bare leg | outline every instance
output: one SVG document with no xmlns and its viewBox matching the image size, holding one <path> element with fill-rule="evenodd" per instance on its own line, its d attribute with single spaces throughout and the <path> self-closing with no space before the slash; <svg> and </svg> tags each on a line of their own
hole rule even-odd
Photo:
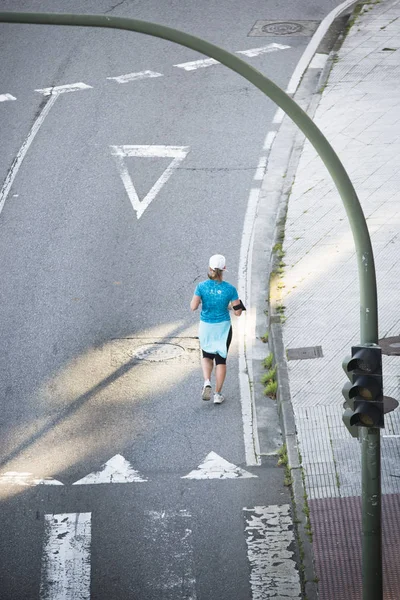
<svg viewBox="0 0 400 600">
<path fill-rule="evenodd" d="M 218 364 L 220 365 L 216 365 L 216 382 L 215 389 L 216 393 L 220 393 L 226 376 L 226 364 Z"/>
<path fill-rule="evenodd" d="M 213 368 L 213 360 L 208 358 L 202 358 L 202 366 L 203 376 L 205 381 L 210 380 Z"/>
</svg>

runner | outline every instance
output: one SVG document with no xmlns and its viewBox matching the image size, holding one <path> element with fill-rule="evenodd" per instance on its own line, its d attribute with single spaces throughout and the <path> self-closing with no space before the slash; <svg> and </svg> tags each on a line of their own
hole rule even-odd
<svg viewBox="0 0 400 600">
<path fill-rule="evenodd" d="M 225 400 L 221 392 L 226 374 L 226 360 L 228 351 L 232 338 L 232 330 L 229 310 L 231 306 L 236 316 L 240 316 L 245 307 L 239 298 L 236 288 L 228 282 L 223 281 L 223 274 L 227 267 L 224 255 L 216 254 L 211 257 L 209 262 L 208 279 L 198 284 L 190 304 L 191 310 L 195 311 L 202 304 L 200 319 L 199 334 L 200 344 L 202 351 L 202 366 L 204 381 L 202 396 L 202 400 L 211 400 L 211 376 L 215 360 L 215 383 L 214 404 L 220 404 Z"/>
</svg>

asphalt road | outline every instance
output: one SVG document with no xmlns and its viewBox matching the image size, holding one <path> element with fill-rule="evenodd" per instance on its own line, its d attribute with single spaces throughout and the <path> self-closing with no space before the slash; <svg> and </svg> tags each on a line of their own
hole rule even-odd
<svg viewBox="0 0 400 600">
<path fill-rule="evenodd" d="M 244 508 L 288 506 L 290 499 L 275 457 L 264 458 L 260 466 L 246 466 L 238 376 L 237 339 L 233 346 L 225 390 L 227 402 L 219 407 L 200 401 L 201 379 L 196 316 L 190 313 L 189 304 L 196 283 L 206 277 L 208 256 L 219 251 L 227 257 L 229 282 L 236 283 L 245 212 L 263 144 L 277 108 L 249 83 L 219 64 L 188 71 L 175 65 L 204 59 L 186 48 L 138 34 L 92 29 L 0 24 L 0 94 L 10 94 L 16 99 L 1 101 L 2 139 L 0 150 L 0 179 L 6 182 L 10 170 L 17 171 L 11 187 L 3 193 L 5 204 L 0 216 L 0 334 L 3 346 L 0 361 L 0 485 L 2 538 L 0 542 L 2 599 L 121 598 L 251 598 L 251 564 Z M 329 2 L 283 3 L 252 0 L 245 2 L 167 2 L 68 2 L 68 12 L 105 13 L 159 22 L 201 36 L 234 52 L 276 43 L 290 46 L 246 59 L 284 89 L 310 37 L 304 36 L 249 37 L 256 20 L 320 20 L 337 4 Z M 53 515 L 85 515 L 76 577 L 68 566 L 64 582 L 50 555 L 74 552 L 73 532 L 54 529 Z M 182 479 L 202 464 L 211 451 L 244 471 L 232 480 Z M 65 2 L 2 2 L 2 10 L 66 11 Z M 91 473 L 98 473 L 107 462 L 113 474 L 109 483 L 72 485 Z M 78 83 L 88 87 L 51 96 L 37 90 Z M 121 83 L 111 77 L 147 71 L 155 75 Z M 53 535 L 72 539 L 68 548 L 48 549 Z M 154 351 L 150 361 L 139 358 L 149 346 Z M 158 346 L 173 355 L 153 355 Z M 44 478 L 58 486 L 35 485 Z M 145 197 L 152 200 L 141 214 Z M 291 540 L 280 545 L 285 552 Z"/>
</svg>

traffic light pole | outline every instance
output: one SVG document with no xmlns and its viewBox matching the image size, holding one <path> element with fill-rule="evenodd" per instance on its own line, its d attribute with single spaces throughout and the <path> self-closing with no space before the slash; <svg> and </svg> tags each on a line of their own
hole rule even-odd
<svg viewBox="0 0 400 600">
<path fill-rule="evenodd" d="M 104 15 L 81 15 L 44 13 L 0 12 L 0 22 L 112 28 L 137 32 L 167 40 L 189 48 L 214 59 L 241 75 L 277 104 L 297 125 L 314 147 L 331 175 L 343 202 L 350 224 L 355 244 L 357 255 L 360 290 L 360 340 L 362 344 L 378 344 L 377 286 L 372 246 L 365 218 L 355 190 L 349 177 L 337 155 L 320 130 L 296 102 L 275 84 L 243 60 L 231 53 L 202 39 L 178 30 L 150 22 Z M 363 568 L 363 600 L 382 600 L 381 511 L 380 452 L 380 430 L 373 428 L 360 428 L 362 451 L 362 546 Z"/>
</svg>

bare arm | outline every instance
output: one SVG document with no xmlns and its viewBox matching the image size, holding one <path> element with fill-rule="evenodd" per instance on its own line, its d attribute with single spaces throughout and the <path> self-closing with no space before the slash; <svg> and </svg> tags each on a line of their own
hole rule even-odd
<svg viewBox="0 0 400 600">
<path fill-rule="evenodd" d="M 201 297 L 196 295 L 194 295 L 191 301 L 190 306 L 191 310 L 193 311 L 197 310 L 199 306 L 201 301 Z"/>
</svg>

